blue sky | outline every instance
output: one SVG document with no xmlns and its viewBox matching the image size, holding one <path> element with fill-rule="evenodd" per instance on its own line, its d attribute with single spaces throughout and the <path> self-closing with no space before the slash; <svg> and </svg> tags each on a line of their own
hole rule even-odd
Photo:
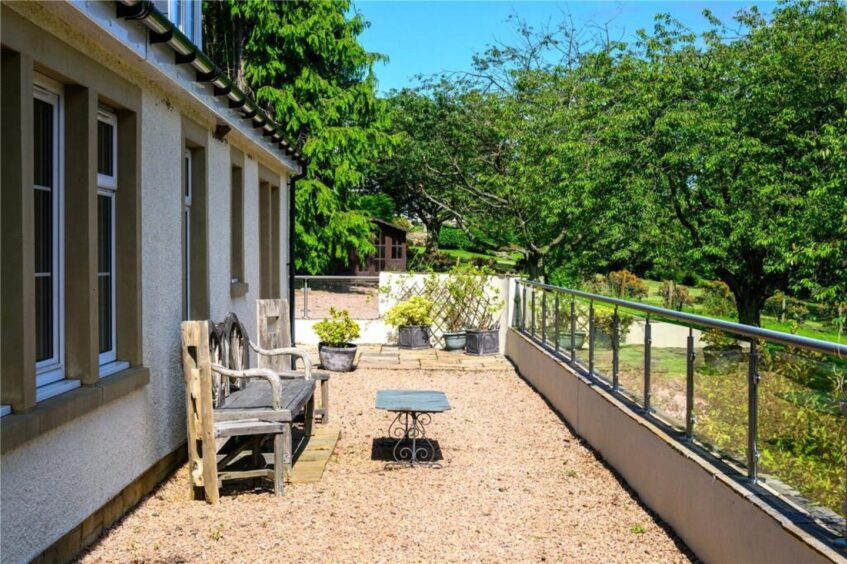
<svg viewBox="0 0 847 564">
<path fill-rule="evenodd" d="M 570 14 L 577 26 L 581 23 L 607 23 L 615 39 L 631 40 L 638 29 L 652 29 L 654 13 L 669 12 L 696 32 L 705 28 L 701 12 L 707 8 L 726 22 L 741 8 L 756 5 L 764 12 L 768 12 L 776 2 L 700 1 L 629 1 L 576 2 L 496 1 L 390 1 L 356 0 L 355 6 L 372 25 L 359 38 L 366 49 L 388 55 L 391 61 L 376 67 L 380 93 L 416 84 L 413 77 L 418 74 L 430 75 L 445 71 L 465 70 L 469 68 L 472 56 L 496 40 L 508 42 L 514 37 L 513 27 L 506 20 L 513 13 L 536 27 L 561 20 L 563 14 Z"/>
</svg>

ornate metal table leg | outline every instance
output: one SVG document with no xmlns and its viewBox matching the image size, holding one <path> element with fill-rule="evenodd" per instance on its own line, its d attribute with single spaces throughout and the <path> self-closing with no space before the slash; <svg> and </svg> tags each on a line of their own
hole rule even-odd
<svg viewBox="0 0 847 564">
<path fill-rule="evenodd" d="M 433 444 L 426 436 L 425 426 L 432 422 L 430 413 L 406 412 L 398 412 L 389 429 L 389 435 L 398 439 L 393 449 L 394 462 L 387 463 L 385 468 L 427 466 L 433 468 L 441 468 L 441 464 L 435 461 L 435 449 Z M 400 424 L 402 418 L 402 427 Z"/>
</svg>

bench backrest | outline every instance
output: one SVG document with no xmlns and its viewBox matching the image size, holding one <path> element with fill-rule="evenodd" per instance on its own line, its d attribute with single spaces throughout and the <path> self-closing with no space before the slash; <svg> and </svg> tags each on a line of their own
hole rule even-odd
<svg viewBox="0 0 847 564">
<path fill-rule="evenodd" d="M 286 348 L 292 346 L 289 322 L 289 305 L 287 300 L 281 299 L 259 299 L 257 304 L 258 346 L 264 349 Z M 287 371 L 292 369 L 290 354 L 271 357 L 258 356 L 258 367 L 271 369 L 278 372 Z"/>
</svg>

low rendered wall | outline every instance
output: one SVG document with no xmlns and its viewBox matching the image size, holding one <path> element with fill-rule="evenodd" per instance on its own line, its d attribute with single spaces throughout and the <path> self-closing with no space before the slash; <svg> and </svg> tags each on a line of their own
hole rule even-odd
<svg viewBox="0 0 847 564">
<path fill-rule="evenodd" d="M 643 502 L 660 516 L 700 558 L 708 562 L 758 562 L 779 563 L 842 561 L 843 557 L 765 504 L 752 493 L 734 482 L 706 460 L 682 446 L 661 429 L 631 411 L 613 396 L 575 373 L 565 364 L 516 331 L 510 328 L 507 335 L 506 353 L 520 373 L 623 478 L 636 492 Z"/>
</svg>

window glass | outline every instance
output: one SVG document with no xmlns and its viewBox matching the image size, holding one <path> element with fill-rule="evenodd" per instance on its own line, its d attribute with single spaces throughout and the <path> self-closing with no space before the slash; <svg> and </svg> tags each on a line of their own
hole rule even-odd
<svg viewBox="0 0 847 564">
<path fill-rule="evenodd" d="M 35 314 L 35 335 L 36 363 L 51 365 L 59 362 L 59 349 L 57 340 L 58 320 L 58 276 L 57 214 L 57 195 L 54 190 L 58 170 L 56 158 L 57 147 L 56 126 L 58 98 L 51 94 L 39 94 L 40 90 L 36 88 L 37 96 L 33 105 L 34 220 Z"/>
<path fill-rule="evenodd" d="M 98 175 L 97 220 L 98 247 L 97 252 L 98 304 L 98 344 L 100 366 L 116 361 L 116 291 L 115 246 L 116 236 L 115 209 L 117 182 L 116 146 L 117 142 L 117 123 L 116 114 L 102 107 L 98 116 Z"/>
<path fill-rule="evenodd" d="M 112 124 L 99 120 L 98 123 L 98 173 L 107 176 L 113 176 L 114 172 L 114 147 L 113 143 L 114 135 L 114 128 Z"/>
<path fill-rule="evenodd" d="M 185 16 L 184 24 L 182 27 L 183 31 L 188 38 L 194 41 L 194 3 L 188 0 L 181 2 L 184 4 Z"/>
<path fill-rule="evenodd" d="M 113 236 L 114 232 L 113 215 L 113 207 L 114 195 L 108 194 L 99 194 L 97 198 L 98 204 L 98 278 L 99 308 L 99 350 L 100 354 L 114 352 L 113 325 L 114 297 L 113 271 Z"/>
</svg>

